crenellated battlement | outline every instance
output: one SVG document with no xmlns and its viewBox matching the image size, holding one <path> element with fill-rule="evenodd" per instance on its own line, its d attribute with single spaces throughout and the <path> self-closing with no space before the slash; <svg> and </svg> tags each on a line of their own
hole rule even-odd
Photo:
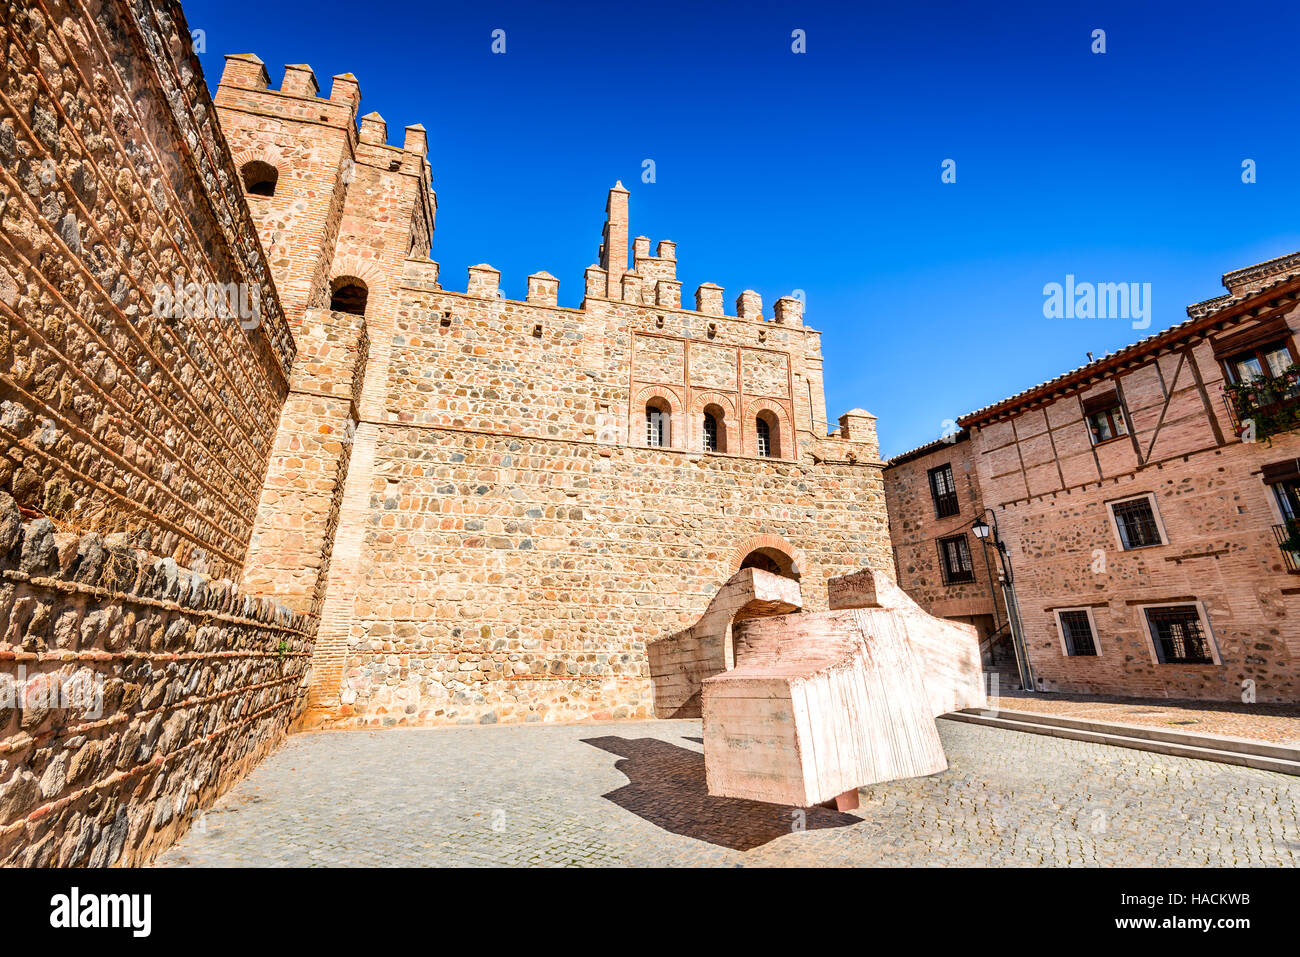
<svg viewBox="0 0 1300 957">
<path fill-rule="evenodd" d="M 265 63 L 253 53 L 226 55 L 225 65 L 219 85 L 219 92 L 223 89 L 228 92 L 237 90 L 255 94 L 314 101 L 340 108 L 350 124 L 354 123 L 361 97 L 358 82 L 352 73 L 334 75 L 329 97 L 321 97 L 319 83 L 312 67 L 307 64 L 286 64 L 284 77 L 279 88 L 272 87 Z M 319 122 L 338 123 L 338 116 L 332 112 L 315 117 Z"/>
<path fill-rule="evenodd" d="M 350 130 L 354 146 L 362 143 L 402 152 L 417 158 L 428 156 L 427 130 L 420 123 L 405 127 L 405 137 L 401 147 L 388 144 L 388 124 L 378 112 L 370 112 L 358 119 L 361 96 L 359 83 L 352 73 L 334 75 L 328 97 L 320 96 L 320 85 L 312 67 L 307 64 L 285 64 L 283 79 L 279 87 L 272 87 L 265 63 L 253 53 L 227 55 L 216 98 L 219 105 L 248 109 L 292 119 Z"/>
</svg>

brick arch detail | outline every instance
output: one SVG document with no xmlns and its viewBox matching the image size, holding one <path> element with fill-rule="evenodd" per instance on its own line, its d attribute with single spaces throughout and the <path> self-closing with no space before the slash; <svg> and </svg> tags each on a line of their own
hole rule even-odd
<svg viewBox="0 0 1300 957">
<path fill-rule="evenodd" d="M 747 539 L 737 546 L 733 553 L 730 563 L 730 574 L 735 575 L 744 560 L 751 552 L 761 548 L 770 548 L 781 552 L 791 558 L 798 570 L 801 577 L 806 577 L 810 571 L 804 551 L 791 545 L 781 537 L 769 534 L 760 534 Z"/>
<path fill-rule="evenodd" d="M 782 403 L 764 398 L 758 398 L 750 401 L 746 406 L 743 425 L 744 455 L 757 456 L 757 437 L 754 422 L 760 412 L 771 412 L 777 419 L 779 432 L 778 437 L 780 455 L 778 460 L 792 460 L 796 458 L 794 444 L 796 440 L 792 427 L 792 417 Z"/>
<path fill-rule="evenodd" d="M 683 448 L 682 438 L 686 427 L 682 395 L 673 387 L 661 385 L 642 387 L 635 395 L 631 404 L 631 412 L 629 416 L 630 445 L 646 447 L 646 424 L 645 407 L 651 399 L 660 398 L 667 402 L 670 414 L 669 441 L 667 448 Z"/>
<path fill-rule="evenodd" d="M 692 449 L 703 449 L 704 432 L 703 419 L 705 408 L 710 405 L 716 405 L 723 410 L 723 420 L 721 424 L 724 440 L 722 451 L 733 454 L 739 451 L 742 440 L 742 431 L 741 424 L 736 414 L 736 401 L 734 397 L 721 392 L 708 391 L 694 394 L 691 401 L 689 420 Z"/>
<path fill-rule="evenodd" d="M 232 158 L 235 169 L 242 174 L 243 166 L 252 161 L 259 161 L 264 162 L 276 168 L 278 172 L 283 173 L 285 159 L 279 147 L 272 143 L 262 147 L 250 147 L 233 156 Z"/>
<path fill-rule="evenodd" d="M 386 278 L 378 263 L 370 261 L 363 261 L 352 255 L 345 255 L 334 261 L 330 270 L 326 291 L 332 291 L 333 283 L 338 279 L 346 277 L 356 278 L 366 285 L 369 298 L 373 300 L 385 288 Z"/>
<path fill-rule="evenodd" d="M 734 397 L 718 392 L 709 391 L 696 394 L 692 399 L 691 408 L 692 413 L 702 413 L 707 405 L 716 404 L 723 408 L 729 420 L 736 420 L 736 405 Z"/>
</svg>

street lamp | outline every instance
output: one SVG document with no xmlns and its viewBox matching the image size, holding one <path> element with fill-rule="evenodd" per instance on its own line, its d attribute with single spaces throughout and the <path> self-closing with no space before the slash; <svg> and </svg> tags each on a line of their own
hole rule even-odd
<svg viewBox="0 0 1300 957">
<path fill-rule="evenodd" d="M 1004 601 L 1008 615 L 1008 623 L 1022 688 L 1029 692 L 1035 691 L 1033 674 L 1024 640 L 1023 632 L 1014 585 L 1014 578 L 1008 550 L 998 533 L 996 513 L 986 507 L 984 513 L 991 515 L 993 520 L 992 525 L 984 521 L 982 513 L 971 526 L 972 533 L 987 547 L 991 543 L 998 553 L 1002 569 L 1002 585 Z"/>
</svg>

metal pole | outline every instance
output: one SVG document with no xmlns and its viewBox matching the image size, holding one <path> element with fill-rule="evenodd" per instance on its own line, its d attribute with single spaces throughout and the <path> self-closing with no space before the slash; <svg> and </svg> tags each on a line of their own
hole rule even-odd
<svg viewBox="0 0 1300 957">
<path fill-rule="evenodd" d="M 1002 584 L 1003 594 L 1008 613 L 1008 623 L 1022 687 L 1027 693 L 1035 691 L 1034 677 L 1023 638 L 1023 631 L 1013 582 L 1004 572 Z"/>
<path fill-rule="evenodd" d="M 1003 572 L 1002 579 L 1002 589 L 1008 617 L 1008 625 L 1023 691 L 1031 693 L 1036 690 L 1033 673 L 1024 639 L 1022 621 L 1020 616 L 1014 583 L 1014 576 L 1008 552 L 999 532 L 996 513 L 990 508 L 984 509 L 992 518 L 992 534 L 994 546 L 998 552 Z"/>
</svg>

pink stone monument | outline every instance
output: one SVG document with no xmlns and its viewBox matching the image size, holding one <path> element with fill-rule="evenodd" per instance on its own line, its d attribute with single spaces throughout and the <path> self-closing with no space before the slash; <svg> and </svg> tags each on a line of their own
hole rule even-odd
<svg viewBox="0 0 1300 957">
<path fill-rule="evenodd" d="M 830 612 L 797 612 L 802 603 L 796 581 L 748 568 L 727 581 L 695 627 L 650 644 L 651 670 L 659 716 L 691 716 L 693 700 L 701 702 L 708 793 L 802 807 L 831 802 L 842 811 L 857 806 L 857 788 L 884 781 L 936 773 L 948 767 L 934 720 L 940 713 L 986 705 L 975 628 L 929 616 L 888 579 L 866 570 L 829 581 Z"/>
</svg>

